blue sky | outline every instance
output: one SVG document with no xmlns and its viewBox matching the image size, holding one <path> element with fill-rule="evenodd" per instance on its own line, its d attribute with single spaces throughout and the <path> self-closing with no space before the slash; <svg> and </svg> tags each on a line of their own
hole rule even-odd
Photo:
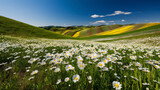
<svg viewBox="0 0 160 90">
<path fill-rule="evenodd" d="M 0 0 L 0 15 L 4 16 L 23 22 L 36 26 L 55 25 L 67 26 L 68 25 L 89 25 L 110 24 L 123 24 L 138 23 L 159 22 L 160 22 L 160 0 Z"/>
</svg>

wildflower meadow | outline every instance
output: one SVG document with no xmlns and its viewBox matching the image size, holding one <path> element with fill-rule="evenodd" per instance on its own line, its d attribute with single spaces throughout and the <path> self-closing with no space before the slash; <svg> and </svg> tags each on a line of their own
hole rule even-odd
<svg viewBox="0 0 160 90">
<path fill-rule="evenodd" d="M 29 39 L 5 37 L 1 37 L 0 46 L 0 59 L 1 57 L 0 66 L 0 89 L 10 89 L 8 90 L 18 89 L 33 90 L 31 89 L 43 90 L 48 89 L 53 90 L 57 89 L 68 90 L 73 90 L 78 89 L 83 90 L 87 89 L 88 90 L 107 90 L 105 89 L 114 90 L 146 90 L 144 89 L 151 90 L 158 90 L 160 87 L 160 61 L 159 63 L 160 55 L 160 47 L 156 46 L 151 46 L 136 44 L 129 44 L 107 43 L 94 42 L 88 41 L 66 40 L 39 39 Z"/>
</svg>

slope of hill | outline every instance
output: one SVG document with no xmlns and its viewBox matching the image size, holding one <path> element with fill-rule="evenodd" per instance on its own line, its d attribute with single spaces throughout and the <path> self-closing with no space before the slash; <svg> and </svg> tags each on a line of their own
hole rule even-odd
<svg viewBox="0 0 160 90">
<path fill-rule="evenodd" d="M 72 37 L 60 35 L 61 34 L 57 34 L 51 31 L 46 30 L 41 28 L 29 25 L 15 20 L 11 19 L 1 16 L 0 17 L 0 34 L 3 35 L 19 36 L 20 37 L 36 37 L 43 38 L 58 39 L 67 39 L 72 38 Z"/>
<path fill-rule="evenodd" d="M 81 37 L 79 38 L 84 37 L 91 36 L 99 33 L 103 33 L 103 32 L 112 30 L 120 27 L 124 25 L 118 25 L 114 24 L 116 25 L 109 25 L 103 26 L 99 26 L 88 28 L 86 28 L 78 32 L 77 31 L 78 35 L 74 35 L 72 36 Z M 75 34 L 76 34 L 76 33 L 75 32 Z"/>
</svg>

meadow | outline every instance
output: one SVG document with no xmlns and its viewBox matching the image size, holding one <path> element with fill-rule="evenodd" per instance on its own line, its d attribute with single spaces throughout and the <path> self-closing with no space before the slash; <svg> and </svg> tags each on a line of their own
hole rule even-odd
<svg viewBox="0 0 160 90">
<path fill-rule="evenodd" d="M 20 22 L 15 20 L 0 16 L 0 79 L 0 90 L 60 90 L 58 89 L 67 90 L 110 90 L 159 90 L 160 86 L 160 43 L 160 23 L 149 23 L 126 25 L 112 25 L 90 26 L 79 26 L 63 27 L 55 26 L 37 27 Z"/>
<path fill-rule="evenodd" d="M 35 38 L 29 39 L 11 36 L 1 35 L 0 40 L 0 75 L 0 89 L 5 90 L 13 90 L 17 89 L 24 90 L 46 90 L 50 89 L 75 90 L 75 89 L 84 90 L 88 89 L 89 90 L 97 89 L 102 90 L 135 90 L 159 90 L 160 86 L 160 61 L 160 46 L 156 45 L 151 45 L 147 43 L 141 43 L 137 38 L 137 43 L 135 42 L 124 43 L 118 42 L 96 42 L 77 40 L 57 40 L 41 38 Z M 150 39 L 139 39 L 146 41 Z M 152 40 L 157 39 L 157 37 L 153 38 Z"/>
</svg>

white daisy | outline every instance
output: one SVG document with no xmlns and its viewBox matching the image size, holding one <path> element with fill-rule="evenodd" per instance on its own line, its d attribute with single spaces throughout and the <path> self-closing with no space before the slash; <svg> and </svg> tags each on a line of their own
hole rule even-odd
<svg viewBox="0 0 160 90">
<path fill-rule="evenodd" d="M 37 74 L 38 72 L 38 70 L 36 70 L 32 72 L 31 75 Z"/>
<path fill-rule="evenodd" d="M 60 68 L 57 68 L 53 71 L 56 72 L 60 72 Z"/>
<path fill-rule="evenodd" d="M 65 80 L 65 82 L 68 82 L 69 81 L 69 77 L 66 77 Z"/>
<path fill-rule="evenodd" d="M 79 81 L 80 77 L 77 73 L 75 76 L 74 74 L 72 78 L 74 83 L 77 83 L 75 82 Z"/>
<path fill-rule="evenodd" d="M 97 65 L 97 67 L 102 68 L 105 66 L 104 62 L 99 62 Z"/>
<path fill-rule="evenodd" d="M 121 86 L 120 82 L 114 81 L 112 82 L 113 88 L 117 89 L 115 90 L 120 90 L 122 88 L 122 84 Z"/>
</svg>

